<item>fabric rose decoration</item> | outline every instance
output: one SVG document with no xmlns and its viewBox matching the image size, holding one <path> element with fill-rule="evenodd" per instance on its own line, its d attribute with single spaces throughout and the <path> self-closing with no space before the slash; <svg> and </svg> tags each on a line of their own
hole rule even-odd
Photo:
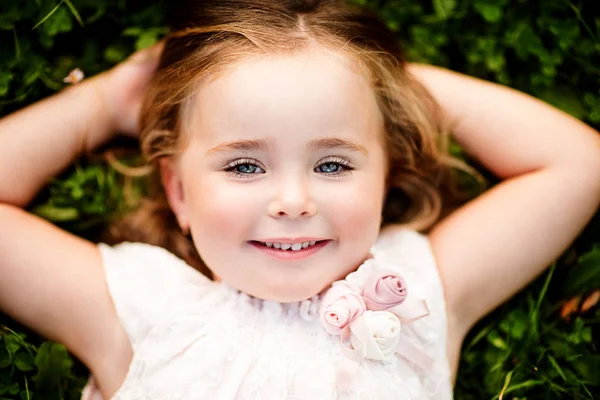
<svg viewBox="0 0 600 400">
<path fill-rule="evenodd" d="M 397 274 L 392 271 L 384 269 L 380 269 L 375 271 L 366 281 L 362 290 L 362 295 L 369 310 L 385 310 L 400 304 L 406 299 L 408 293 L 405 281 Z"/>
<path fill-rule="evenodd" d="M 355 272 L 351 273 L 343 280 L 334 282 L 323 298 L 320 310 L 320 317 L 322 325 L 328 333 L 340 336 L 342 351 L 345 357 L 337 372 L 337 387 L 343 389 L 350 384 L 362 359 L 368 359 L 381 361 L 389 360 L 397 353 L 423 368 L 430 368 L 433 362 L 431 358 L 402 335 L 402 324 L 409 324 L 428 315 L 429 310 L 424 300 L 411 297 L 405 280 L 394 271 L 377 267 L 374 259 L 368 259 Z"/>
<path fill-rule="evenodd" d="M 367 311 L 358 318 L 362 319 L 366 329 L 362 331 L 352 330 L 350 340 L 351 346 L 365 358 L 375 360 L 389 360 L 395 353 L 400 337 L 401 328 L 399 319 L 392 313 L 385 311 Z"/>
<path fill-rule="evenodd" d="M 336 335 L 340 335 L 343 329 L 347 326 L 358 316 L 365 312 L 366 306 L 362 297 L 358 294 L 352 291 L 349 287 L 344 284 L 339 284 L 334 286 L 328 291 L 323 300 L 323 307 L 321 313 L 321 318 L 323 326 L 330 334 Z"/>
</svg>

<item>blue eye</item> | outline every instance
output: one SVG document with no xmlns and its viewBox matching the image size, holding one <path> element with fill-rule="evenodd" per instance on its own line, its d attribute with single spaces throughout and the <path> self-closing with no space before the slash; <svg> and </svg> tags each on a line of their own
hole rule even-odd
<svg viewBox="0 0 600 400">
<path fill-rule="evenodd" d="M 351 172 L 353 168 L 351 167 L 350 163 L 346 160 L 338 157 L 334 157 L 324 161 L 315 168 L 315 172 L 318 172 L 327 175 L 338 175 L 343 174 L 347 172 Z"/>
<path fill-rule="evenodd" d="M 249 174 L 255 173 L 256 171 L 260 169 L 258 166 L 251 164 L 240 164 L 235 167 L 235 171 L 240 173 Z"/>
<path fill-rule="evenodd" d="M 250 175 L 259 174 L 265 173 L 264 169 L 259 166 L 255 160 L 249 159 L 239 159 L 227 164 L 225 171 L 236 176 L 242 177 L 246 177 Z"/>
<path fill-rule="evenodd" d="M 341 170 L 342 166 L 338 163 L 332 162 L 328 162 L 322 164 L 317 167 L 318 170 L 319 168 L 319 172 L 330 173 L 336 173 Z"/>
</svg>

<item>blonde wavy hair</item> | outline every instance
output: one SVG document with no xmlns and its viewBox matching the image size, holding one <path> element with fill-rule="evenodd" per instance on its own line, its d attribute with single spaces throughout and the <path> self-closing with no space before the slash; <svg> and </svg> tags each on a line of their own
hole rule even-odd
<svg viewBox="0 0 600 400">
<path fill-rule="evenodd" d="M 422 86 L 407 73 L 405 60 L 396 38 L 376 16 L 363 9 L 335 0 L 296 0 L 282 1 L 242 0 L 192 1 L 181 2 L 174 12 L 158 68 L 150 84 L 142 106 L 140 118 L 140 149 L 150 169 L 148 197 L 141 200 L 138 208 L 112 223 L 105 238 L 106 242 L 138 241 L 164 247 L 211 278 L 211 274 L 197 252 L 191 238 L 182 232 L 167 202 L 158 171 L 158 159 L 176 155 L 183 145 L 183 132 L 186 110 L 200 81 L 220 74 L 228 67 L 248 58 L 264 55 L 293 55 L 315 44 L 353 61 L 356 69 L 369 79 L 385 122 L 385 138 L 389 169 L 386 179 L 387 193 L 383 213 L 383 225 L 394 223 L 421 231 L 427 230 L 444 214 L 467 198 L 458 190 L 454 167 L 476 176 L 476 171 L 448 154 L 449 137 L 439 107 Z"/>
</svg>

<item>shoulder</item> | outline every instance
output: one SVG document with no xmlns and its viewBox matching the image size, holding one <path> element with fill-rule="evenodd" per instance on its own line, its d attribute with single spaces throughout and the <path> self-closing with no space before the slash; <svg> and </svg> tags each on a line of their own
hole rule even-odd
<svg viewBox="0 0 600 400">
<path fill-rule="evenodd" d="M 182 279 L 189 280 L 202 284 L 210 281 L 207 277 L 164 248 L 144 243 L 134 242 L 124 242 L 112 246 L 102 243 L 97 243 L 103 262 L 107 278 L 130 277 L 136 276 L 142 280 L 160 279 L 162 284 L 168 284 Z"/>
<path fill-rule="evenodd" d="M 168 315 L 165 311 L 185 288 L 193 287 L 196 291 L 201 292 L 209 287 L 212 282 L 198 271 L 173 254 L 163 248 L 143 243 L 124 242 L 113 246 L 102 243 L 97 244 L 102 260 L 107 287 L 119 318 L 134 346 L 145 337 L 152 327 L 159 323 Z"/>
<path fill-rule="evenodd" d="M 428 236 L 412 229 L 409 229 L 399 225 L 389 225 L 382 229 L 378 238 L 372 250 L 386 255 L 386 257 L 395 257 L 405 261 L 409 260 L 418 261 L 432 265 L 436 264 L 435 263 L 431 246 Z"/>
<path fill-rule="evenodd" d="M 376 242 L 371 251 L 375 259 L 390 267 L 398 269 L 402 274 L 415 276 L 415 279 L 427 284 L 431 290 L 443 293 L 443 287 L 441 283 L 437 265 L 428 236 L 415 230 L 404 227 L 400 225 L 389 225 L 382 229 Z"/>
</svg>

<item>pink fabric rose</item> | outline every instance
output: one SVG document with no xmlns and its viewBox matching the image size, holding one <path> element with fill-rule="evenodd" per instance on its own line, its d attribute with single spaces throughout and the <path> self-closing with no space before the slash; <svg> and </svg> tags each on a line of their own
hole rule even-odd
<svg viewBox="0 0 600 400">
<path fill-rule="evenodd" d="M 376 269 L 373 273 L 365 282 L 363 287 L 362 294 L 365 303 L 368 309 L 375 311 L 386 310 L 402 303 L 406 298 L 408 293 L 405 281 L 396 273 L 390 270 L 384 269 Z"/>
<path fill-rule="evenodd" d="M 333 335 L 340 335 L 343 329 L 366 310 L 366 306 L 360 294 L 353 291 L 345 284 L 339 283 L 330 288 L 324 297 L 322 304 L 320 315 L 322 324 L 326 331 Z"/>
</svg>

